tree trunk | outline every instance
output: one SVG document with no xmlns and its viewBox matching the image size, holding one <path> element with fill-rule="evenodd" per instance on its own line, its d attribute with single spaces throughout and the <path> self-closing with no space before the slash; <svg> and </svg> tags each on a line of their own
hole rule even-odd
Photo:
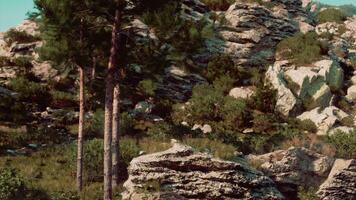
<svg viewBox="0 0 356 200">
<path fill-rule="evenodd" d="M 112 141 L 112 130 L 113 108 L 113 92 L 114 82 L 113 84 L 114 78 L 115 68 L 117 64 L 117 59 L 116 61 L 117 53 L 117 47 L 118 49 L 117 40 L 117 34 L 119 26 L 120 20 L 118 8 L 115 13 L 115 17 L 114 26 L 112 30 L 112 35 L 110 55 L 107 73 L 106 80 L 105 108 L 104 141 L 104 200 L 112 200 L 112 153 L 111 149 Z"/>
<path fill-rule="evenodd" d="M 113 178 L 113 187 L 116 187 L 119 183 L 119 165 L 121 156 L 120 155 L 119 137 L 120 121 L 120 108 L 119 106 L 120 96 L 119 71 L 117 70 L 116 69 L 115 78 L 114 96 L 113 103 L 113 123 L 112 136 L 113 134 L 112 143 L 112 160 L 113 166 L 112 164 Z"/>
<path fill-rule="evenodd" d="M 77 176 L 76 174 L 77 182 L 77 188 L 78 192 L 81 192 L 83 184 L 82 182 L 83 166 L 83 143 L 84 123 L 84 115 L 85 111 L 84 104 L 85 99 L 84 98 L 84 77 L 85 79 L 84 73 L 84 69 L 81 67 L 79 67 L 80 78 L 79 85 L 80 89 L 79 96 L 79 123 L 78 132 L 77 161 Z"/>
</svg>

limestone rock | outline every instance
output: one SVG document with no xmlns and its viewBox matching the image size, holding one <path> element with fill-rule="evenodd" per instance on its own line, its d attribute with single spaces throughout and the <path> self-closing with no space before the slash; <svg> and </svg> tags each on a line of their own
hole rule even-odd
<svg viewBox="0 0 356 200">
<path fill-rule="evenodd" d="M 307 112 L 305 112 L 297 117 L 298 119 L 303 120 L 310 120 L 317 126 L 318 130 L 317 134 L 320 135 L 324 135 L 328 134 L 328 131 L 336 124 L 346 117 L 350 116 L 349 115 L 338 108 L 334 106 L 330 106 L 324 109 L 318 108 L 316 108 Z"/>
<path fill-rule="evenodd" d="M 310 187 L 314 187 L 318 186 L 326 179 L 334 161 L 334 159 L 314 152 L 305 148 L 300 148 L 292 147 L 287 150 L 280 150 L 273 152 L 257 156 L 251 155 L 247 158 L 250 160 L 258 163 L 262 163 L 259 168 L 273 179 L 276 183 L 280 191 L 285 194 L 286 197 L 295 197 L 299 186 Z"/>
<path fill-rule="evenodd" d="M 59 81 L 60 81 L 59 71 L 53 68 L 51 64 L 48 62 L 42 62 L 32 61 L 33 68 L 32 66 L 31 71 L 31 72 L 42 81 L 49 81 L 49 80 L 58 82 Z"/>
<path fill-rule="evenodd" d="M 337 159 L 335 162 L 327 180 L 321 185 L 317 193 L 317 194 L 321 200 L 356 200 L 356 159 L 346 160 L 341 159 Z"/>
<path fill-rule="evenodd" d="M 276 111 L 283 115 L 284 116 L 288 116 L 291 114 L 297 103 L 297 99 L 296 98 L 293 94 L 290 89 L 288 89 L 286 85 L 287 85 L 284 79 L 284 72 L 282 71 L 282 67 L 289 62 L 285 61 L 279 61 L 274 64 L 274 65 L 269 67 L 266 73 L 266 81 L 271 84 L 273 88 L 277 90 L 277 94 Z"/>
<path fill-rule="evenodd" d="M 305 22 L 299 22 L 299 26 L 300 32 L 304 33 L 304 34 L 315 30 L 315 27 Z"/>
<path fill-rule="evenodd" d="M 352 86 L 348 88 L 347 92 L 347 96 L 346 97 L 351 100 L 356 100 L 356 85 L 352 85 Z"/>
<path fill-rule="evenodd" d="M 241 98 L 242 99 L 248 99 L 254 94 L 254 90 L 250 87 L 238 87 L 231 89 L 229 93 L 229 96 L 233 97 L 237 99 Z"/>
<path fill-rule="evenodd" d="M 188 73 L 181 69 L 175 66 L 174 66 L 167 68 L 165 71 L 165 75 L 162 81 L 157 86 L 156 94 L 161 97 L 171 99 L 175 101 L 181 102 L 185 101 L 189 99 L 191 95 L 193 87 L 198 84 L 202 84 L 208 82 L 204 78 L 197 74 Z"/>
<path fill-rule="evenodd" d="M 198 129 L 202 131 L 204 134 L 209 133 L 213 132 L 212 131 L 212 127 L 210 125 L 206 124 L 202 125 L 204 126 L 197 124 L 195 124 L 192 128 L 192 130 L 198 130 Z"/>
<path fill-rule="evenodd" d="M 130 164 L 129 169 L 129 179 L 123 184 L 126 190 L 123 194 L 123 199 L 133 199 L 132 196 L 140 192 L 148 184 L 154 182 L 158 184 L 161 191 L 167 190 L 172 192 L 187 199 L 267 199 L 284 199 L 275 186 L 272 180 L 261 173 L 248 167 L 244 163 L 225 161 L 213 158 L 209 155 L 201 153 L 197 153 L 190 147 L 175 143 L 172 148 L 162 152 L 141 156 L 133 159 Z"/>
</svg>

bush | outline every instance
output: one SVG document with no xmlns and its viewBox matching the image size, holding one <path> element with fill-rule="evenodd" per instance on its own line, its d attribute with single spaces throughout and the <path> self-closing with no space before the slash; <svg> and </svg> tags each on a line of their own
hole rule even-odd
<svg viewBox="0 0 356 200">
<path fill-rule="evenodd" d="M 31 81 L 24 77 L 20 76 L 21 77 L 17 77 L 10 80 L 9 87 L 16 92 L 20 94 L 19 95 L 20 100 L 33 103 L 37 103 L 43 108 L 45 108 L 51 100 L 51 96 L 49 92 L 47 87 L 39 83 Z"/>
<path fill-rule="evenodd" d="M 72 93 L 55 90 L 50 92 L 53 99 L 52 106 L 52 107 L 59 108 L 69 107 L 73 107 L 77 105 L 77 96 L 73 94 Z"/>
<path fill-rule="evenodd" d="M 336 147 L 336 156 L 339 157 L 348 159 L 355 158 L 356 158 L 356 130 L 351 131 L 353 132 L 348 133 L 344 133 L 340 131 L 334 134 L 327 136 L 326 142 Z"/>
<path fill-rule="evenodd" d="M 4 39 L 8 46 L 15 42 L 22 43 L 27 43 L 34 42 L 40 40 L 40 38 L 38 37 L 27 34 L 25 31 L 19 31 L 15 29 L 11 29 L 4 34 Z"/>
<path fill-rule="evenodd" d="M 314 32 L 310 32 L 305 34 L 299 33 L 292 37 L 287 38 L 281 41 L 277 46 L 277 55 L 284 59 L 288 59 L 298 65 L 309 64 L 314 61 L 319 60 L 323 54 L 327 52 L 323 44 L 318 39 L 318 35 Z"/>
<path fill-rule="evenodd" d="M 322 11 L 317 15 L 317 19 L 319 24 L 327 22 L 331 22 L 342 23 L 347 19 L 347 15 L 342 11 L 338 9 L 333 8 L 329 8 Z"/>
<path fill-rule="evenodd" d="M 153 96 L 155 95 L 156 85 L 153 81 L 149 79 L 147 79 L 140 81 L 138 84 L 138 89 L 141 94 L 145 96 Z"/>
<path fill-rule="evenodd" d="M 102 165 L 104 157 L 103 152 L 103 139 L 92 139 L 94 140 L 87 141 L 84 145 L 84 155 L 83 159 L 84 165 L 84 179 L 91 182 L 98 182 L 102 181 L 103 176 Z M 120 150 L 123 162 L 121 164 L 120 169 L 125 169 L 128 164 L 134 157 L 138 156 L 140 150 L 135 141 L 131 139 L 125 138 L 120 138 Z M 74 172 L 76 168 L 76 146 L 72 145 L 69 149 L 67 154 L 66 152 L 68 163 L 72 163 L 71 167 Z M 123 175 L 127 174 L 127 172 L 123 172 Z"/>
<path fill-rule="evenodd" d="M 208 66 L 205 73 L 206 78 L 212 83 L 214 81 L 218 78 L 219 78 L 223 76 L 229 76 L 236 81 L 239 79 L 239 71 L 237 67 L 235 65 L 230 55 L 216 55 L 209 61 Z"/>
<path fill-rule="evenodd" d="M 0 200 L 8 200 L 21 199 L 25 199 L 25 194 L 26 190 L 25 183 L 24 179 L 18 175 L 16 171 L 13 169 L 6 168 L 0 170 Z"/>
<path fill-rule="evenodd" d="M 303 200 L 318 200 L 320 199 L 316 196 L 317 188 L 306 188 L 300 187 L 298 190 L 298 199 Z"/>
</svg>

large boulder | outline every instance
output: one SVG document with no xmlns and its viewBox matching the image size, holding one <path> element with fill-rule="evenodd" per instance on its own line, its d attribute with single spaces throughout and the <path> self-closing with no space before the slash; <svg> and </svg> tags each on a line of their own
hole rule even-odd
<svg viewBox="0 0 356 200">
<path fill-rule="evenodd" d="M 284 199 L 280 192 L 276 188 L 272 180 L 261 173 L 239 162 L 231 162 L 213 158 L 209 155 L 195 152 L 191 147 L 175 143 L 172 148 L 162 152 L 141 156 L 133 159 L 130 164 L 129 169 L 129 178 L 124 184 L 126 191 L 123 192 L 123 199 L 132 199 L 138 193 L 142 193 L 143 189 L 150 183 L 155 183 L 159 185 L 161 192 L 170 191 L 187 199 L 267 199 Z"/>
<path fill-rule="evenodd" d="M 322 200 L 356 200 L 356 159 L 346 160 L 341 159 L 337 159 L 335 162 L 333 167 L 327 179 L 320 187 L 317 193 L 318 197 Z"/>
<path fill-rule="evenodd" d="M 338 108 L 334 106 L 330 106 L 324 109 L 318 107 L 310 111 L 305 112 L 297 117 L 298 119 L 303 120 L 311 120 L 316 126 L 318 130 L 317 134 L 320 135 L 327 135 L 330 129 L 334 127 L 337 123 L 342 121 L 345 118 L 349 116 L 348 114 Z"/>
<path fill-rule="evenodd" d="M 275 108 L 277 112 L 281 114 L 286 117 L 292 114 L 293 110 L 297 104 L 297 100 L 289 88 L 287 88 L 287 84 L 285 80 L 284 79 L 284 73 L 281 69 L 289 62 L 283 61 L 277 61 L 274 65 L 269 67 L 266 73 L 266 80 L 273 88 L 277 90 L 277 100 Z"/>
<path fill-rule="evenodd" d="M 261 163 L 259 168 L 267 175 L 271 177 L 276 183 L 280 191 L 285 194 L 286 197 L 290 197 L 292 199 L 296 198 L 297 196 L 298 187 L 302 186 L 305 187 L 317 187 L 326 179 L 334 161 L 334 159 L 314 152 L 305 148 L 300 148 L 292 147 L 287 150 L 280 150 L 262 155 L 257 156 L 253 155 L 248 156 L 247 158 L 255 163 Z"/>
</svg>

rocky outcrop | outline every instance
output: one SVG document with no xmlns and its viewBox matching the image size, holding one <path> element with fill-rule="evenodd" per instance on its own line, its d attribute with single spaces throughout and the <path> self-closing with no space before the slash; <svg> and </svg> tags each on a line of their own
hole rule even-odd
<svg viewBox="0 0 356 200">
<path fill-rule="evenodd" d="M 299 30 L 302 30 L 306 32 L 315 29 L 309 23 L 307 15 L 302 6 L 302 1 L 298 0 L 272 0 L 268 1 L 262 1 L 262 3 L 250 2 L 241 2 L 239 1 L 231 5 L 224 15 L 227 22 L 220 27 L 220 34 L 223 40 L 223 46 L 219 48 L 226 53 L 229 53 L 234 59 L 236 63 L 242 65 L 259 66 L 274 60 L 274 49 L 279 41 L 289 36 L 291 36 Z"/>
<path fill-rule="evenodd" d="M 317 193 L 318 197 L 322 200 L 356 200 L 356 159 L 349 160 L 337 159 L 335 162 L 333 167 L 327 179 L 320 187 Z"/>
<path fill-rule="evenodd" d="M 138 193 L 142 193 L 148 184 L 154 182 L 159 185 L 161 191 L 169 191 L 174 193 L 187 199 L 263 199 L 283 199 L 283 197 L 276 188 L 272 180 L 261 173 L 248 167 L 241 163 L 225 161 L 213 158 L 209 155 L 196 152 L 190 147 L 175 143 L 172 148 L 162 152 L 141 156 L 133 159 L 130 164 L 129 169 L 129 179 L 123 184 L 126 190 L 123 194 L 123 199 L 132 199 Z"/>
<path fill-rule="evenodd" d="M 297 197 L 297 193 L 298 187 L 302 186 L 307 187 L 317 187 L 326 179 L 334 161 L 334 159 L 314 152 L 309 150 L 305 148 L 298 148 L 292 147 L 287 150 L 281 150 L 266 154 L 257 156 L 251 155 L 247 158 L 255 163 L 261 163 L 259 168 L 267 175 L 271 177 L 276 183 L 280 191 L 285 194 L 286 197 L 293 199 Z"/>
<path fill-rule="evenodd" d="M 337 62 L 329 59 L 325 59 L 314 63 L 306 67 L 298 67 L 286 61 L 277 61 L 272 67 L 271 65 L 266 73 L 267 82 L 271 83 L 272 87 L 277 90 L 277 101 L 276 110 L 285 116 L 303 113 L 304 109 L 311 110 L 317 107 L 321 107 L 324 108 L 330 106 L 333 95 L 333 93 L 338 91 L 344 86 L 344 74 L 343 70 Z"/>
<path fill-rule="evenodd" d="M 349 116 L 348 114 L 338 108 L 334 106 L 331 106 L 324 109 L 320 108 L 316 108 L 313 110 L 304 113 L 298 116 L 297 118 L 301 120 L 311 120 L 316 126 L 318 130 L 317 134 L 320 135 L 324 135 L 328 134 L 329 130 L 339 122 L 343 119 Z"/>
<path fill-rule="evenodd" d="M 165 71 L 165 75 L 162 81 L 157 86 L 156 94 L 161 97 L 172 99 L 172 100 L 181 102 L 185 101 L 189 99 L 191 95 L 193 87 L 198 84 L 202 84 L 207 82 L 203 77 L 197 74 L 194 74 L 188 73 L 181 69 L 175 66 L 174 66 L 167 68 Z"/>
</svg>

